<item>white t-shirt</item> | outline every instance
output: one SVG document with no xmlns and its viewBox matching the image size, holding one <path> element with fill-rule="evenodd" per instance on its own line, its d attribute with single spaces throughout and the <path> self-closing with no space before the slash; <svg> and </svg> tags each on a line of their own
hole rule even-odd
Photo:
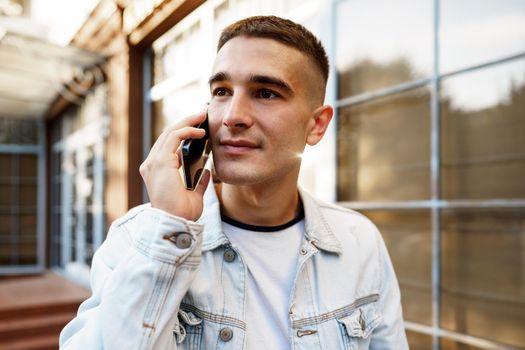
<svg viewBox="0 0 525 350">
<path fill-rule="evenodd" d="M 291 292 L 296 274 L 299 252 L 304 233 L 304 214 L 286 224 L 273 227 L 262 227 L 243 224 L 232 219 L 223 217 L 223 231 L 233 245 L 240 254 L 248 269 L 248 280 L 246 314 L 247 333 L 247 350 L 290 350 L 290 330 L 288 308 L 289 310 Z"/>
</svg>

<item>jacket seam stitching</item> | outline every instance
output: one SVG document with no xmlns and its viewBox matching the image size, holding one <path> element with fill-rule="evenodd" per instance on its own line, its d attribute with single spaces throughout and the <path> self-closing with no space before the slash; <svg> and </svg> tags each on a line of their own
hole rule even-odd
<svg viewBox="0 0 525 350">
<path fill-rule="evenodd" d="M 172 282 L 173 278 L 173 273 L 169 273 L 169 269 L 166 265 L 162 264 L 159 269 L 155 277 L 153 292 L 150 296 L 148 301 L 143 319 L 143 324 L 147 324 L 151 326 L 151 328 L 147 328 L 143 340 L 143 344 L 149 346 L 152 340 L 151 333 L 155 332 L 155 328 L 158 322 L 162 308 L 158 305 L 164 303 L 166 299 L 167 293 Z M 166 274 L 169 275 L 169 280 L 164 283 L 162 282 L 163 278 Z M 161 286 L 164 284 L 166 288 L 156 288 L 158 285 L 160 281 Z M 148 314 L 152 318 L 148 321 Z M 146 333 L 150 333 L 149 335 Z"/>
<path fill-rule="evenodd" d="M 246 328 L 246 323 L 233 317 L 216 314 L 205 311 L 198 308 L 193 305 L 185 303 L 181 303 L 181 309 L 187 312 L 192 312 L 201 318 L 216 324 L 221 324 L 233 326 L 245 330 Z"/>
<path fill-rule="evenodd" d="M 371 294 L 371 295 L 357 299 L 351 304 L 329 312 L 319 315 L 296 320 L 292 321 L 292 328 L 299 328 L 303 326 L 306 326 L 323 323 L 331 320 L 346 317 L 350 315 L 357 309 L 371 303 L 376 302 L 379 298 L 379 294 Z"/>
<path fill-rule="evenodd" d="M 131 214 L 132 213 L 130 213 L 121 219 L 121 221 L 115 222 L 116 227 L 120 227 L 124 225 L 136 217 L 136 216 L 144 211 L 144 208 L 141 208 L 141 209 Z"/>
<path fill-rule="evenodd" d="M 381 241 L 383 240 L 381 235 L 379 231 L 376 228 L 376 241 L 378 258 L 379 266 L 378 264 L 379 283 L 379 287 L 378 285 L 379 290 L 383 290 L 384 282 L 384 262 L 383 249 Z"/>
</svg>

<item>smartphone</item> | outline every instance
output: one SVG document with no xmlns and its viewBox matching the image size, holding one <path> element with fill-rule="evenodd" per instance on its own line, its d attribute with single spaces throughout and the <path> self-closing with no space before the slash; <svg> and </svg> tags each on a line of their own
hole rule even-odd
<svg viewBox="0 0 525 350">
<path fill-rule="evenodd" d="M 194 190 L 199 182 L 201 177 L 204 172 L 204 169 L 211 150 L 211 142 L 209 142 L 209 137 L 208 116 L 206 115 L 206 120 L 196 127 L 204 129 L 206 133 L 204 137 L 200 139 L 189 139 L 184 141 L 182 145 L 182 160 L 183 178 L 187 189 Z"/>
</svg>

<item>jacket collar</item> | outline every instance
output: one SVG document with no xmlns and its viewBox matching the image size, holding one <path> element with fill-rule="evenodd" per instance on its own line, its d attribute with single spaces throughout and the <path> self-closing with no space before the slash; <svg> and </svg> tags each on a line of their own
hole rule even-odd
<svg viewBox="0 0 525 350">
<path fill-rule="evenodd" d="M 299 188 L 299 193 L 303 204 L 305 215 L 305 235 L 308 241 L 318 248 L 325 251 L 338 254 L 342 252 L 341 244 L 336 237 L 324 216 L 320 203 L 304 189 Z M 203 243 L 202 250 L 207 251 L 212 250 L 220 246 L 231 244 L 222 230 L 222 224 L 220 212 L 220 204 L 212 182 L 209 184 L 204 196 L 204 210 L 198 222 L 204 224 Z"/>
<path fill-rule="evenodd" d="M 231 244 L 222 230 L 222 223 L 220 211 L 220 203 L 217 196 L 213 182 L 211 180 L 204 195 L 204 208 L 203 213 L 197 222 L 204 225 L 203 240 L 202 250 L 207 251 L 212 250 L 222 245 Z"/>
<path fill-rule="evenodd" d="M 299 187 L 299 192 L 303 205 L 305 213 L 305 231 L 307 239 L 315 246 L 319 249 L 338 254 L 338 255 L 342 253 L 342 245 L 333 232 L 324 215 L 324 213 L 319 201 L 310 194 L 303 188 Z"/>
</svg>

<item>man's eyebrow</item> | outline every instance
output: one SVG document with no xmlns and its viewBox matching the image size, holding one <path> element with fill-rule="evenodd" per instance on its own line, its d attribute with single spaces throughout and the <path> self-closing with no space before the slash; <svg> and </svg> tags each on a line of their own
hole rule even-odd
<svg viewBox="0 0 525 350">
<path fill-rule="evenodd" d="M 229 74 L 224 72 L 219 72 L 215 74 L 214 74 L 209 78 L 208 83 L 210 85 L 214 83 L 215 82 L 231 80 L 231 78 Z"/>
<path fill-rule="evenodd" d="M 274 77 L 263 75 L 252 75 L 249 80 L 251 82 L 260 84 L 273 85 L 287 91 L 288 93 L 293 94 L 294 92 L 290 86 L 285 82 L 281 79 Z"/>
<path fill-rule="evenodd" d="M 286 82 L 279 78 L 266 75 L 253 75 L 249 77 L 249 82 L 254 83 L 268 85 L 272 85 L 282 89 L 292 95 L 294 94 L 293 89 Z M 219 72 L 214 74 L 209 78 L 208 82 L 210 86 L 216 82 L 226 81 L 230 81 L 231 77 L 228 73 L 224 72 Z"/>
</svg>

